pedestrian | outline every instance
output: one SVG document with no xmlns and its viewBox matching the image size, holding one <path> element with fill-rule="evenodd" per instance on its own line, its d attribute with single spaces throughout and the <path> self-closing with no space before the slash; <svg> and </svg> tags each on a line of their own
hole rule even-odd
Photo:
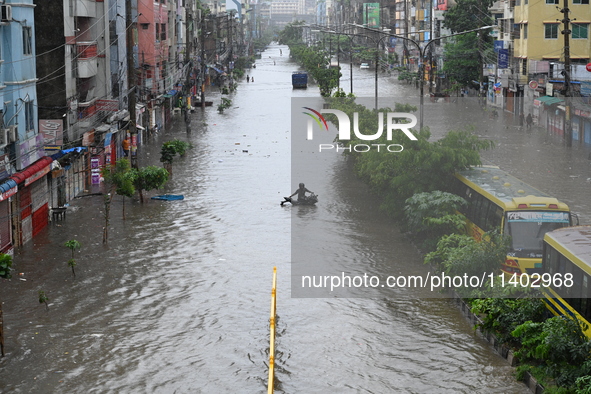
<svg viewBox="0 0 591 394">
<path fill-rule="evenodd" d="M 531 114 L 532 113 L 528 113 L 527 117 L 526 118 L 526 125 L 528 129 L 531 128 L 531 127 L 533 123 L 533 118 Z"/>
<path fill-rule="evenodd" d="M 524 129 L 523 128 L 525 121 L 524 113 L 522 112 L 521 112 L 519 120 L 519 123 L 520 129 Z"/>
<path fill-rule="evenodd" d="M 250 78 L 248 74 L 246 78 L 247 83 L 250 82 Z"/>
<path fill-rule="evenodd" d="M 251 80 L 251 82 L 255 83 L 254 82 L 254 77 L 252 77 Z"/>
</svg>

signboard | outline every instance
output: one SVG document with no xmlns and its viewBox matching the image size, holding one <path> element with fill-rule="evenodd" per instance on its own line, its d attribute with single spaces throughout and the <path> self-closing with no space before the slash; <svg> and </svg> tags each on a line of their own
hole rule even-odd
<svg viewBox="0 0 591 394">
<path fill-rule="evenodd" d="M 507 49 L 499 49 L 498 54 L 498 68 L 501 69 L 505 69 L 509 68 L 509 50 Z"/>
<path fill-rule="evenodd" d="M 586 66 L 586 70 L 590 72 L 591 72 L 591 63 L 588 63 Z"/>
<path fill-rule="evenodd" d="M 580 92 L 582 96 L 591 96 L 591 82 L 589 81 L 581 81 L 580 88 Z"/>
<path fill-rule="evenodd" d="M 497 54 L 499 51 L 499 50 L 504 49 L 504 41 L 502 40 L 495 40 L 494 43 L 494 50 Z"/>
<path fill-rule="evenodd" d="M 108 99 L 100 99 L 96 101 L 96 108 L 98 111 L 102 111 L 115 112 L 119 110 L 119 104 L 118 100 Z"/>
<path fill-rule="evenodd" d="M 45 146 L 52 145 L 63 145 L 63 119 L 43 119 L 39 121 L 39 133 L 43 135 L 44 143 Z"/>
<path fill-rule="evenodd" d="M 100 184 L 101 180 L 100 165 L 100 158 L 98 157 L 94 157 L 90 159 L 91 175 L 91 184 L 95 185 Z"/>
<path fill-rule="evenodd" d="M 368 27 L 373 28 L 380 28 L 380 3 L 363 3 L 363 24 Z"/>
<path fill-rule="evenodd" d="M 17 146 L 17 150 L 16 167 L 17 171 L 21 171 L 38 160 L 45 156 L 44 143 L 44 139 L 42 134 L 38 134 L 24 141 Z"/>
<path fill-rule="evenodd" d="M 547 84 L 546 82 L 546 95 L 549 96 L 553 96 L 553 84 L 548 82 Z"/>
<path fill-rule="evenodd" d="M 507 212 L 507 220 L 510 222 L 550 222 L 569 223 L 569 216 L 568 212 L 555 212 L 533 211 L 517 211 L 513 212 Z"/>
<path fill-rule="evenodd" d="M 3 201 L 14 195 L 15 195 L 18 190 L 18 187 L 16 186 L 12 188 L 5 192 L 0 194 L 0 201 Z"/>
<path fill-rule="evenodd" d="M 538 82 L 533 80 L 528 83 L 530 84 L 528 84 L 531 89 L 537 89 L 538 85 Z"/>
<path fill-rule="evenodd" d="M 44 176 L 50 172 L 50 168 L 51 166 L 49 164 L 46 166 L 41 170 L 36 173 L 25 180 L 24 185 L 27 186 L 31 184 L 37 180 L 42 178 Z"/>
</svg>

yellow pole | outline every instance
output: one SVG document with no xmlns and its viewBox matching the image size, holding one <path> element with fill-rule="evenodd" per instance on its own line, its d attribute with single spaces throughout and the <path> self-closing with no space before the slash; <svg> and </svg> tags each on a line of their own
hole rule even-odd
<svg viewBox="0 0 591 394">
<path fill-rule="evenodd" d="M 273 276 L 271 298 L 270 325 L 270 339 L 269 362 L 268 394 L 273 394 L 274 390 L 275 349 L 276 320 L 276 281 L 277 269 L 278 268 L 274 267 L 273 272 Z"/>
</svg>

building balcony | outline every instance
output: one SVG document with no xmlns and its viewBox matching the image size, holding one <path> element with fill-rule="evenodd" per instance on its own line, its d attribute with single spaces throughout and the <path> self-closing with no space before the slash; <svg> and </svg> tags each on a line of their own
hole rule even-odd
<svg viewBox="0 0 591 394">
<path fill-rule="evenodd" d="M 98 70 L 97 59 L 97 42 L 76 42 L 77 52 L 77 60 L 78 78 L 89 78 L 97 75 Z"/>
<path fill-rule="evenodd" d="M 96 17 L 96 0 L 74 0 L 69 3 L 74 5 L 73 10 L 73 15 L 71 16 L 78 17 Z"/>
</svg>

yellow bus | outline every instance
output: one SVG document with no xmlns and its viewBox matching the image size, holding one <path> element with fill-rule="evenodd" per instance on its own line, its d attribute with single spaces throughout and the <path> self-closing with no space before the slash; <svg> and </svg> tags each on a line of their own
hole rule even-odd
<svg viewBox="0 0 591 394">
<path fill-rule="evenodd" d="M 484 232 L 495 230 L 511 237 L 510 251 L 500 269 L 508 276 L 525 274 L 540 273 L 542 269 L 543 236 L 546 232 L 571 225 L 572 219 L 570 211 L 567 205 L 527 184 L 494 166 L 480 166 L 456 173 L 452 192 L 466 199 L 467 205 L 459 210 L 467 219 L 466 232 L 480 242 Z"/>
<path fill-rule="evenodd" d="M 559 316 L 566 316 L 575 317 L 587 325 L 585 332 L 587 336 L 591 338 L 591 226 L 577 226 L 552 231 L 544 235 L 543 272 L 541 276 L 540 288 L 545 297 L 544 301 L 552 313 Z"/>
</svg>

